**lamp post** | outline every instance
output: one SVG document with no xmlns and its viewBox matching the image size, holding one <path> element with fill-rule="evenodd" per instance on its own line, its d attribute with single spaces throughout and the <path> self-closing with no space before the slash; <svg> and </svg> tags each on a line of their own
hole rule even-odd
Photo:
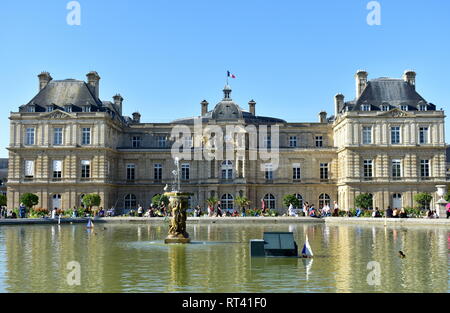
<svg viewBox="0 0 450 313">
<path fill-rule="evenodd" d="M 447 191 L 447 186 L 445 185 L 438 185 L 436 186 L 437 190 L 437 194 L 439 197 L 438 201 L 436 203 L 436 211 L 438 215 L 440 218 L 445 216 L 446 212 L 446 205 L 449 203 L 443 198 Z"/>
</svg>

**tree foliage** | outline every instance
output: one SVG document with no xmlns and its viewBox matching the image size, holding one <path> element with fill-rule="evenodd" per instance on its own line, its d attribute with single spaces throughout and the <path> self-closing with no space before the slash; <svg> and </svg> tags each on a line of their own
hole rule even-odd
<svg viewBox="0 0 450 313">
<path fill-rule="evenodd" d="M 0 206 L 6 206 L 7 204 L 7 199 L 6 195 L 0 194 Z"/>
<path fill-rule="evenodd" d="M 237 196 L 235 200 L 236 204 L 242 209 L 250 205 L 250 201 L 247 197 L 243 196 Z"/>
<path fill-rule="evenodd" d="M 168 206 L 169 202 L 169 198 L 167 196 L 158 194 L 152 197 L 152 205 L 157 206 L 161 206 L 159 205 L 165 204 L 165 206 Z"/>
<path fill-rule="evenodd" d="M 86 194 L 82 199 L 82 203 L 83 201 L 84 206 L 90 209 L 94 206 L 99 206 L 101 202 L 101 197 L 97 194 Z"/>
<path fill-rule="evenodd" d="M 219 199 L 216 197 L 209 197 L 206 201 L 208 205 L 208 206 L 213 207 L 219 202 Z"/>
<path fill-rule="evenodd" d="M 30 193 L 26 193 L 21 196 L 20 201 L 22 203 L 28 208 L 31 208 L 39 203 L 39 198 L 37 195 Z"/>
<path fill-rule="evenodd" d="M 355 199 L 355 206 L 362 209 L 366 210 L 373 207 L 373 198 L 372 194 L 366 193 L 362 193 L 364 194 L 359 194 Z"/>
<path fill-rule="evenodd" d="M 295 208 L 299 208 L 300 204 L 300 202 L 294 194 L 288 194 L 283 197 L 283 204 L 287 207 L 291 206 L 289 205 L 292 204 Z"/>
<path fill-rule="evenodd" d="M 422 208 L 428 208 L 432 199 L 432 195 L 428 193 L 422 192 L 423 193 L 419 193 L 414 196 L 414 201 Z"/>
</svg>

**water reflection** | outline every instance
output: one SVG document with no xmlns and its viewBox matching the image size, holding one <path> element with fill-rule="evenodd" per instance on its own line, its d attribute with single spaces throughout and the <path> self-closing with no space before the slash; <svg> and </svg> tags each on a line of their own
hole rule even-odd
<svg viewBox="0 0 450 313">
<path fill-rule="evenodd" d="M 165 245 L 161 242 L 167 232 L 167 225 L 121 224 L 108 224 L 106 228 L 100 226 L 88 232 L 84 225 L 65 225 L 7 226 L 0 228 L 0 291 L 27 292 L 260 292 L 448 292 L 450 232 L 444 228 L 376 227 L 311 224 L 271 225 L 192 225 L 187 227 L 195 243 L 207 242 L 207 244 L 175 245 Z M 264 258 L 255 260 L 249 257 L 249 239 L 262 238 L 264 231 L 292 231 L 300 248 L 307 234 L 315 256 L 314 260 Z M 68 286 L 66 279 L 68 272 L 66 266 L 69 261 L 78 261 L 81 266 L 81 286 Z M 371 286 L 367 285 L 367 263 L 375 260 L 381 265 L 381 286 Z M 399 249 L 406 254 L 405 260 L 398 257 Z"/>
</svg>

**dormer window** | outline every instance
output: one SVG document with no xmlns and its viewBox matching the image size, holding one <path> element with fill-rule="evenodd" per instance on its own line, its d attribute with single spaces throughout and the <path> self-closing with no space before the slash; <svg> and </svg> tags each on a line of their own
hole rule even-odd
<svg viewBox="0 0 450 313">
<path fill-rule="evenodd" d="M 34 105 L 32 106 L 28 106 L 27 108 L 27 112 L 32 113 L 36 112 L 35 111 L 35 106 Z"/>
<path fill-rule="evenodd" d="M 52 112 L 53 110 L 53 106 L 48 106 L 47 108 L 47 112 Z"/>
<path fill-rule="evenodd" d="M 408 105 L 401 105 L 400 108 L 402 111 L 408 111 Z"/>
<path fill-rule="evenodd" d="M 419 107 L 419 111 L 427 111 L 427 105 L 425 104 L 420 104 Z"/>
<path fill-rule="evenodd" d="M 82 108 L 83 112 L 91 112 L 91 106 L 83 106 Z"/>
<path fill-rule="evenodd" d="M 65 111 L 68 112 L 72 112 L 72 105 L 66 105 L 65 107 Z"/>
<path fill-rule="evenodd" d="M 364 104 L 361 106 L 361 110 L 364 111 L 369 111 L 371 110 L 371 106 L 368 104 Z"/>
<path fill-rule="evenodd" d="M 382 105 L 381 107 L 381 111 L 389 111 L 389 105 Z"/>
</svg>

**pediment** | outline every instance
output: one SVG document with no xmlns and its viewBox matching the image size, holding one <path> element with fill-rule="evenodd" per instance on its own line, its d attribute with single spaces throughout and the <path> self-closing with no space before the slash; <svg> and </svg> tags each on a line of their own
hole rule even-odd
<svg viewBox="0 0 450 313">
<path fill-rule="evenodd" d="M 378 116 L 389 117 L 412 117 L 412 115 L 406 111 L 401 110 L 397 108 L 395 108 L 391 110 L 386 112 L 381 112 L 383 113 L 378 114 Z"/>
<path fill-rule="evenodd" d="M 63 111 L 58 109 L 51 112 L 46 113 L 41 116 L 44 118 L 58 119 L 75 118 L 75 116 Z"/>
</svg>

